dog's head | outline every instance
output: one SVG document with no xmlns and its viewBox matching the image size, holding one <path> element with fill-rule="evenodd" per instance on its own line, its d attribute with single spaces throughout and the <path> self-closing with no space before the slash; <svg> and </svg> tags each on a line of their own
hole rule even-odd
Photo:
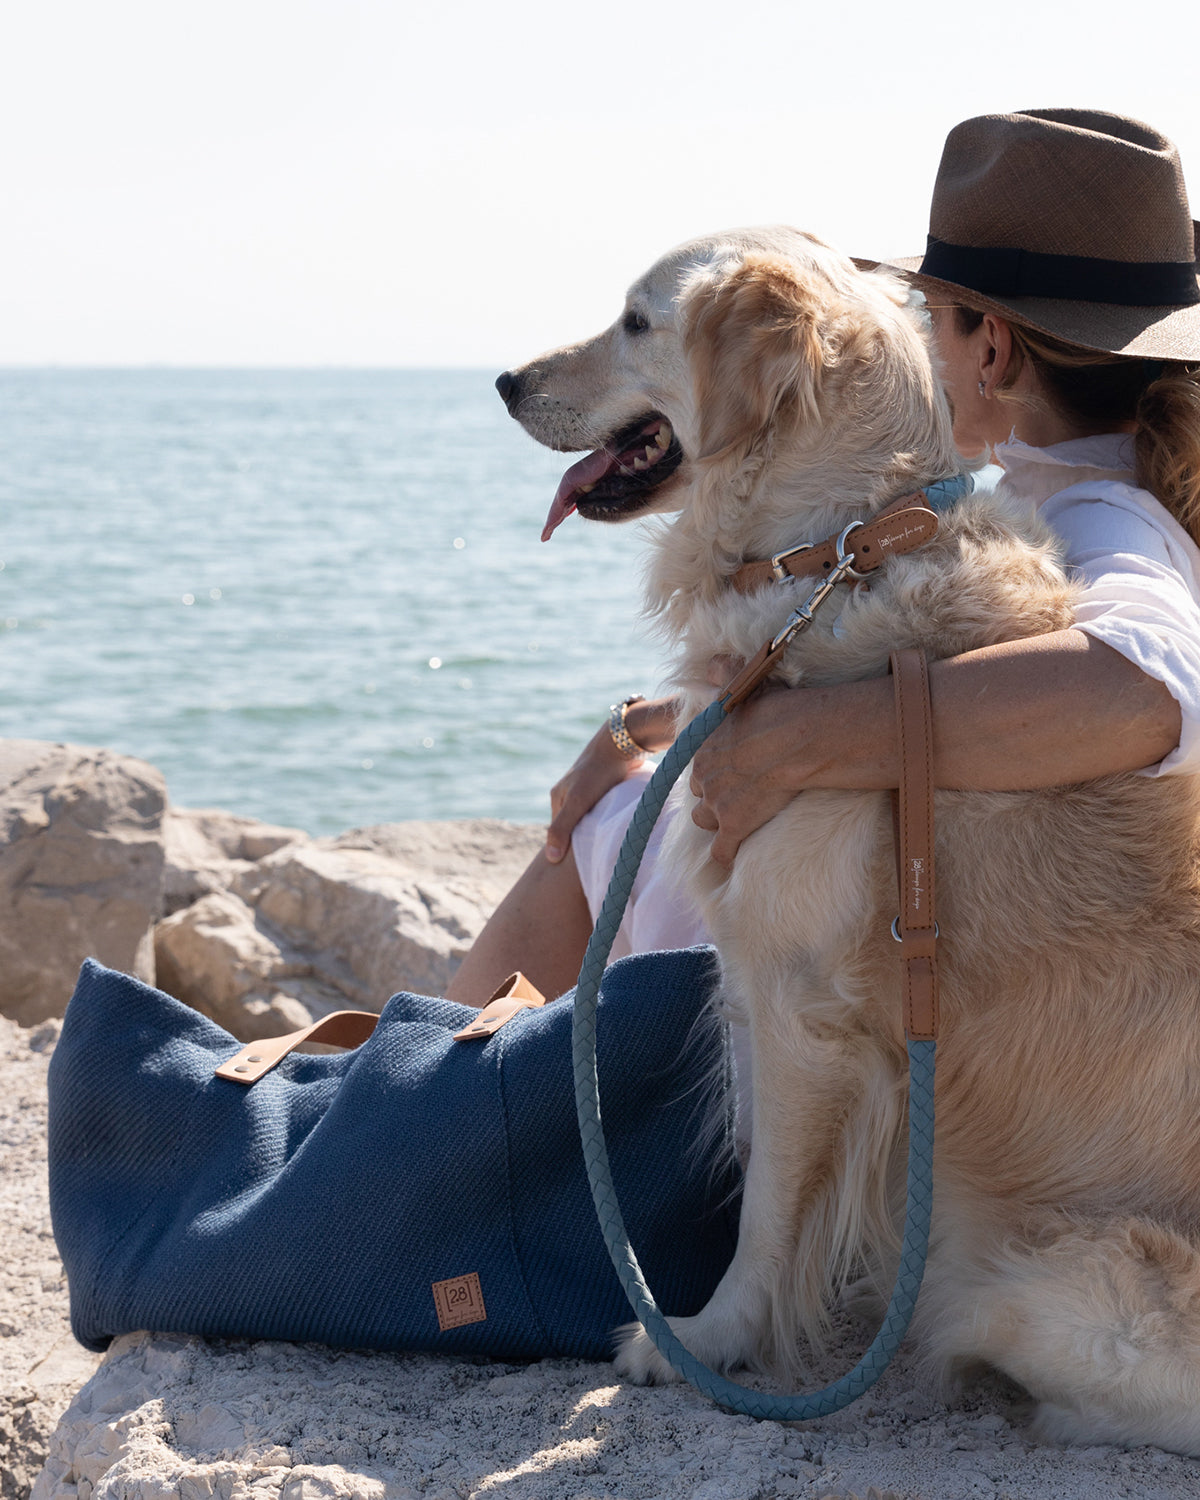
<svg viewBox="0 0 1200 1500">
<path fill-rule="evenodd" d="M 865 449 L 885 463 L 896 453 L 948 444 L 948 426 L 921 331 L 898 284 L 857 271 L 849 260 L 811 235 L 785 228 L 732 231 L 689 242 L 666 255 L 630 288 L 621 317 L 592 340 L 550 352 L 501 376 L 496 384 L 511 413 L 537 441 L 560 451 L 593 450 L 564 473 L 542 535 L 547 536 L 575 508 L 587 519 L 618 521 L 684 506 L 716 471 L 739 492 L 738 471 L 769 474 L 776 494 L 803 468 L 806 456 L 826 469 L 832 452 L 851 443 L 859 466 Z M 928 456 L 934 468 L 947 456 Z"/>
</svg>

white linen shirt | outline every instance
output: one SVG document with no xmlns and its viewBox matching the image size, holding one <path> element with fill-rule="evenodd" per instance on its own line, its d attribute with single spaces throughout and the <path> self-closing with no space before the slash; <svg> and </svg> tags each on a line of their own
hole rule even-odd
<svg viewBox="0 0 1200 1500">
<path fill-rule="evenodd" d="M 1031 502 L 1064 544 L 1064 563 L 1083 589 L 1076 611 L 1075 628 L 1108 644 L 1166 686 L 1180 707 L 1182 722 L 1180 745 L 1160 762 L 1139 774 L 1200 773 L 1200 550 L 1177 520 L 1152 495 L 1134 484 L 1132 438 L 1118 434 L 1085 437 L 1038 450 L 1014 439 L 996 449 L 995 458 L 1005 471 L 996 489 L 1012 498 Z"/>
</svg>

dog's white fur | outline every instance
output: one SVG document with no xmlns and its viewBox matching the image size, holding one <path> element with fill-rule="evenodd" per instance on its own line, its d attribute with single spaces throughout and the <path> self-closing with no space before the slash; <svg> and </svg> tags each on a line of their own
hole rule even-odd
<svg viewBox="0 0 1200 1500">
<path fill-rule="evenodd" d="M 999 794 L 938 792 L 937 807 L 942 967 L 934 1237 L 914 1330 L 932 1366 L 947 1379 L 977 1363 L 1000 1367 L 1036 1397 L 1039 1432 L 1058 1441 L 1148 1443 L 1200 1454 L 1200 913 L 1194 781 L 1117 776 L 1080 788 Z M 749 656 L 780 625 L 803 584 L 738 595 L 725 581 L 740 561 L 828 535 L 958 466 L 921 316 L 889 278 L 864 274 L 812 236 L 778 228 L 711 236 L 671 252 L 631 289 L 628 304 L 650 327 L 621 320 L 597 339 L 541 357 L 522 370 L 518 417 L 537 439 L 559 448 L 597 441 L 650 411 L 670 419 L 686 458 L 647 508 L 679 512 L 655 535 L 648 600 L 678 648 L 677 678 L 689 715 L 711 696 L 705 673 L 713 655 Z M 754 1051 L 754 1133 L 735 1259 L 706 1308 L 673 1324 L 688 1349 L 719 1368 L 749 1363 L 793 1375 L 802 1339 L 820 1339 L 830 1298 L 864 1270 L 877 1291 L 889 1287 L 902 1211 L 906 1066 L 895 946 L 888 931 L 896 903 L 889 796 L 876 792 L 808 791 L 744 844 L 728 877 L 707 856 L 712 837 L 678 816 L 672 849 L 717 939 L 726 1004 L 749 1017 Z M 918 645 L 935 657 L 1068 625 L 1073 601 L 1051 539 L 1033 514 L 985 496 L 958 504 L 931 545 L 889 564 L 869 589 L 832 603 L 786 656 L 787 682 L 822 683 L 882 675 L 891 649 Z M 637 1325 L 618 1351 L 618 1369 L 639 1382 L 674 1378 Z"/>
</svg>

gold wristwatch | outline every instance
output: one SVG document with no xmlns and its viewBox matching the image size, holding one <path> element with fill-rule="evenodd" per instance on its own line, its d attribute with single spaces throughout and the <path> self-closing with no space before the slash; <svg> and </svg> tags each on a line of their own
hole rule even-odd
<svg viewBox="0 0 1200 1500">
<path fill-rule="evenodd" d="M 629 707 L 636 702 L 644 701 L 644 695 L 634 693 L 630 695 L 617 704 L 610 706 L 608 728 L 612 739 L 617 748 L 625 758 L 631 760 L 644 758 L 647 752 L 633 740 L 626 726 L 626 715 Z"/>
</svg>

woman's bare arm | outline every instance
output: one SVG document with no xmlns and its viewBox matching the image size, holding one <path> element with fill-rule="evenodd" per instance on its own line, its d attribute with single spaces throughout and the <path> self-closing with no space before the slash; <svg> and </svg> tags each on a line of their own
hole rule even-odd
<svg viewBox="0 0 1200 1500">
<path fill-rule="evenodd" d="M 941 787 L 980 790 L 1015 790 L 1069 784 L 1157 763 L 1179 743 L 1180 709 L 1165 687 L 1110 647 L 1074 629 L 983 649 L 931 665 L 936 782 Z M 692 765 L 692 788 L 702 800 L 692 814 L 698 825 L 717 832 L 711 855 L 720 864 L 730 866 L 740 843 L 807 787 L 890 788 L 899 784 L 892 683 L 888 677 L 860 683 L 769 692 L 743 705 L 705 742 Z"/>
</svg>

